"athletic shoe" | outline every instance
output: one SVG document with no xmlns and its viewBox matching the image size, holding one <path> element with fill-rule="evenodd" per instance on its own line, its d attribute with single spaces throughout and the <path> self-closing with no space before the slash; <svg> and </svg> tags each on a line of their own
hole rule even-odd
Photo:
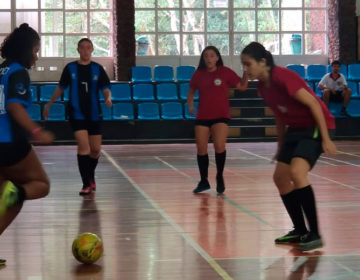
<svg viewBox="0 0 360 280">
<path fill-rule="evenodd" d="M 3 265 L 7 264 L 6 263 L 6 260 L 4 259 L 0 259 L 0 266 Z"/>
<path fill-rule="evenodd" d="M 11 181 L 5 181 L 3 184 L 2 193 L 0 199 L 0 216 L 3 216 L 9 207 L 10 207 L 16 204 L 18 200 L 18 190 L 15 186 Z"/>
<path fill-rule="evenodd" d="M 295 229 L 291 231 L 287 233 L 287 234 L 276 239 L 275 238 L 275 243 L 278 244 L 284 244 L 295 243 L 299 243 L 301 238 L 301 234 L 299 234 Z"/>
<path fill-rule="evenodd" d="M 298 250 L 303 251 L 308 251 L 313 250 L 318 248 L 323 247 L 323 242 L 320 236 L 319 235 L 312 232 L 310 232 L 306 234 L 301 236 L 301 240 L 297 248 Z"/>
<path fill-rule="evenodd" d="M 218 194 L 222 194 L 225 190 L 225 186 L 223 176 L 216 176 L 216 180 L 217 184 L 216 191 L 217 189 Z"/>
<path fill-rule="evenodd" d="M 92 192 L 96 192 L 96 184 L 94 180 L 90 180 L 90 187 Z"/>
<path fill-rule="evenodd" d="M 210 189 L 210 185 L 207 179 L 203 180 L 202 180 L 198 183 L 197 187 L 193 190 L 193 193 L 199 193 Z"/>
<path fill-rule="evenodd" d="M 91 193 L 92 191 L 91 192 L 91 187 L 89 186 L 83 186 L 83 187 L 79 193 L 79 195 L 87 195 Z"/>
</svg>

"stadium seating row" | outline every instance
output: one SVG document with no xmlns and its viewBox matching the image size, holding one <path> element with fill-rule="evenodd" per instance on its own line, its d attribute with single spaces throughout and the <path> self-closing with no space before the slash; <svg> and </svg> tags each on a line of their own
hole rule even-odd
<svg viewBox="0 0 360 280">
<path fill-rule="evenodd" d="M 154 73 L 152 73 L 152 68 L 149 66 L 136 66 L 132 67 L 132 82 L 134 83 L 153 82 L 151 81 L 158 82 L 174 82 L 175 80 L 174 70 L 172 66 L 158 65 L 154 67 Z M 195 67 L 188 65 L 181 66 L 176 66 L 176 82 L 189 82 L 192 76 L 195 71 Z"/>
<path fill-rule="evenodd" d="M 187 103 L 175 102 L 166 102 L 162 103 L 150 102 L 144 102 L 136 104 L 129 102 L 120 102 L 113 104 L 113 107 L 108 107 L 103 103 L 101 103 L 101 108 L 103 115 L 103 120 L 122 120 L 126 121 L 138 119 L 139 120 L 158 120 L 162 119 L 166 120 L 183 119 L 194 119 L 195 117 L 189 114 Z M 67 119 L 65 105 L 64 103 L 53 103 L 50 109 L 48 121 L 64 121 Z M 38 103 L 33 103 L 29 109 L 29 113 L 34 121 L 42 121 L 42 106 Z M 197 107 L 199 103 L 194 102 L 195 107 Z"/>
<path fill-rule="evenodd" d="M 347 81 L 348 86 L 352 91 L 352 93 L 351 98 L 358 99 L 360 98 L 360 94 L 359 90 L 360 86 L 360 82 L 351 81 Z M 317 95 L 321 98 L 322 96 L 322 91 L 319 89 L 318 88 L 319 81 L 314 82 L 310 81 L 307 81 L 307 83 L 311 89 L 313 89 Z"/>
<path fill-rule="evenodd" d="M 114 83 L 111 87 L 113 101 L 128 101 L 135 100 L 139 101 L 156 100 L 154 99 L 163 100 L 186 100 L 189 87 L 188 81 L 183 83 L 141 83 L 137 84 L 125 83 Z M 50 85 L 31 85 L 30 88 L 33 102 L 48 102 L 53 94 L 57 84 L 52 84 Z M 59 97 L 56 101 L 69 101 L 69 92 L 67 88 L 62 97 Z M 104 99 L 102 93 L 98 93 L 102 102 Z M 198 99 L 198 92 L 195 98 Z"/>
<path fill-rule="evenodd" d="M 326 65 L 314 64 L 308 65 L 305 69 L 305 66 L 301 64 L 290 64 L 285 67 L 294 71 L 300 75 L 304 80 L 313 82 L 320 81 L 323 76 L 327 73 L 331 73 L 331 65 Z M 341 64 L 340 72 L 344 75 L 347 80 L 354 81 L 360 81 L 360 64 Z"/>
</svg>

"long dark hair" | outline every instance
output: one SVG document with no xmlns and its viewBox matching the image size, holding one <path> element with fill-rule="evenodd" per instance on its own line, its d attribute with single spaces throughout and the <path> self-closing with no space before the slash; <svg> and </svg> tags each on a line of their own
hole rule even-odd
<svg viewBox="0 0 360 280">
<path fill-rule="evenodd" d="M 270 69 L 270 73 L 275 66 L 274 60 L 272 54 L 268 51 L 267 51 L 263 45 L 257 42 L 252 42 L 246 46 L 243 50 L 241 54 L 247 55 L 249 56 L 258 62 L 262 59 L 266 59 L 266 64 Z"/>
<path fill-rule="evenodd" d="M 29 70 L 34 62 L 33 52 L 33 48 L 40 42 L 40 38 L 37 32 L 26 23 L 23 23 L 18 27 L 13 30 L 13 32 L 8 35 L 3 42 L 0 47 L 1 57 L 5 59 L 20 63 L 22 65 Z"/>
<path fill-rule="evenodd" d="M 208 46 L 202 51 L 198 67 L 197 69 L 206 69 L 206 66 L 204 57 L 205 53 L 207 50 L 211 50 L 215 52 L 219 59 L 218 60 L 216 64 L 216 66 L 222 66 L 224 65 L 223 62 L 221 55 L 218 49 L 214 46 Z"/>
</svg>

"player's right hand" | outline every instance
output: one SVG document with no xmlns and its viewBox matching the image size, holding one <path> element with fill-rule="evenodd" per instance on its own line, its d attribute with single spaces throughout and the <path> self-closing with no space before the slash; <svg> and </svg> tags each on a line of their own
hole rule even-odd
<svg viewBox="0 0 360 280">
<path fill-rule="evenodd" d="M 190 105 L 188 106 L 189 112 L 190 115 L 195 115 L 196 113 L 196 107 L 192 105 Z"/>
<path fill-rule="evenodd" d="M 55 138 L 53 133 L 49 131 L 42 129 L 35 134 L 32 137 L 34 141 L 34 142 L 44 144 L 51 144 L 54 140 Z"/>
</svg>

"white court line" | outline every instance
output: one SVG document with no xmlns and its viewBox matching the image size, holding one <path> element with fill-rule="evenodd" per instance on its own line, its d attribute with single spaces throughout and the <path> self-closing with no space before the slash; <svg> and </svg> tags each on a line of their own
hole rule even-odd
<svg viewBox="0 0 360 280">
<path fill-rule="evenodd" d="M 152 206 L 169 224 L 173 226 L 178 233 L 191 245 L 196 252 L 200 254 L 205 261 L 208 262 L 211 267 L 225 280 L 234 280 L 214 259 L 204 250 L 200 247 L 198 243 L 185 232 L 170 216 L 164 212 L 152 198 L 146 194 L 136 182 L 129 176 L 127 174 L 117 163 L 105 150 L 100 151 L 104 154 L 107 159 L 132 185 L 136 189 Z"/>
<path fill-rule="evenodd" d="M 355 190 L 360 191 L 360 187 L 355 187 L 351 185 L 345 184 L 338 181 L 333 180 L 329 178 L 318 175 L 311 172 L 309 172 L 310 175 L 326 180 L 330 182 L 335 183 L 343 187 L 349 188 Z M 240 148 L 237 149 L 243 152 L 254 156 L 257 157 L 270 161 L 273 161 L 270 158 L 264 157 L 248 151 L 244 150 Z"/>
</svg>

